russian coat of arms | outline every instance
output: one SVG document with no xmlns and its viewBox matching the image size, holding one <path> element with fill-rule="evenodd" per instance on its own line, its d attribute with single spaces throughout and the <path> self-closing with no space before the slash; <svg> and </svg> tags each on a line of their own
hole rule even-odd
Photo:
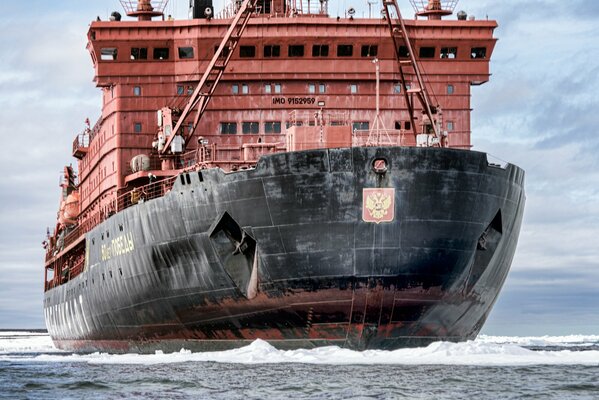
<svg viewBox="0 0 599 400">
<path fill-rule="evenodd" d="M 384 222 L 390 222 L 394 220 L 395 205 L 394 207 L 395 192 L 395 188 L 363 188 L 363 220 L 366 222 L 373 222 L 377 224 Z"/>
</svg>

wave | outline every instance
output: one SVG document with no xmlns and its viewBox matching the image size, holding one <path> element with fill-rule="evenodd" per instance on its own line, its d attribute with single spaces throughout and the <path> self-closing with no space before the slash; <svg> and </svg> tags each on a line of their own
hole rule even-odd
<svg viewBox="0 0 599 400">
<path fill-rule="evenodd" d="M 58 350 L 52 346 L 49 335 L 34 335 L 17 338 L 0 334 L 0 361 L 43 362 L 65 362 L 99 364 L 140 364 L 147 365 L 192 362 L 210 362 L 240 364 L 256 364 L 289 363 L 345 365 L 468 365 L 493 366 L 554 365 L 599 365 L 599 350 L 587 349 L 576 351 L 572 349 L 548 350 L 529 350 L 521 345 L 544 343 L 550 348 L 565 343 L 599 343 L 598 336 L 577 336 L 526 338 L 481 336 L 477 340 L 460 343 L 437 342 L 422 348 L 401 349 L 392 351 L 370 350 L 359 352 L 332 346 L 313 349 L 279 350 L 264 341 L 259 339 L 245 347 L 226 351 L 194 353 L 184 349 L 178 352 L 166 354 L 160 351 L 150 354 L 110 354 L 104 353 L 82 354 L 72 354 Z"/>
</svg>

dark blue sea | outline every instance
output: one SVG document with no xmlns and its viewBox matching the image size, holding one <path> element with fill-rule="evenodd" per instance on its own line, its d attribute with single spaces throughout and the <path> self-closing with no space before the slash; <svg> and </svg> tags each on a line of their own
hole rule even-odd
<svg viewBox="0 0 599 400">
<path fill-rule="evenodd" d="M 358 352 L 332 347 L 309 350 L 279 351 L 260 339 L 246 347 L 232 351 L 193 353 L 186 350 L 170 354 L 159 352 L 149 355 L 128 354 L 118 355 L 98 353 L 78 355 L 56 350 L 47 334 L 24 332 L 0 332 L 0 399 L 277 399 L 561 399 L 599 399 L 599 336 L 533 337 L 499 337 L 481 336 L 475 341 L 457 344 L 438 342 L 423 348 L 388 351 L 370 351 Z"/>
</svg>

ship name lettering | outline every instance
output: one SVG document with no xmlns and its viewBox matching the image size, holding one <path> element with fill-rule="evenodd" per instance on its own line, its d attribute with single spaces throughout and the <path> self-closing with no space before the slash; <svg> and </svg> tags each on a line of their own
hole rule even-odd
<svg viewBox="0 0 599 400">
<path fill-rule="evenodd" d="M 110 244 L 102 245 L 101 248 L 101 253 L 102 261 L 106 261 L 114 257 L 120 256 L 132 252 L 134 249 L 134 243 L 132 233 L 127 233 L 116 238 L 112 240 Z"/>
</svg>

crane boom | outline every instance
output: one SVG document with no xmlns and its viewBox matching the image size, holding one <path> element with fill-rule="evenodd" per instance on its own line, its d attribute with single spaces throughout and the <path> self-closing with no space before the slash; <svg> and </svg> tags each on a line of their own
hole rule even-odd
<svg viewBox="0 0 599 400">
<path fill-rule="evenodd" d="M 433 135 L 442 146 L 441 136 L 436 120 L 433 115 L 436 114 L 436 107 L 431 106 L 430 96 L 424 83 L 420 69 L 415 57 L 411 43 L 400 11 L 396 0 L 384 0 L 383 2 L 385 9 L 386 19 L 394 45 L 397 63 L 398 63 L 402 89 L 405 98 L 414 135 L 418 135 L 414 118 L 414 103 L 413 99 L 410 95 L 415 94 L 419 101 L 423 110 L 430 120 L 433 133 Z M 404 66 L 410 66 L 414 71 L 418 84 L 418 88 L 409 89 L 406 83 Z M 409 55 L 409 60 L 402 60 L 400 54 L 400 38 L 403 39 Z M 397 20 L 393 20 L 391 10 L 397 15 Z"/>
<path fill-rule="evenodd" d="M 227 66 L 248 23 L 252 13 L 255 9 L 257 0 L 244 0 L 241 4 L 227 31 L 210 62 L 198 84 L 187 103 L 170 135 L 165 138 L 166 142 L 159 150 L 160 154 L 165 154 L 168 150 L 174 138 L 180 134 L 185 138 L 185 143 L 188 143 L 196 129 Z M 197 110 L 191 130 L 186 136 L 182 134 L 182 127 L 185 120 L 196 107 Z"/>
</svg>

